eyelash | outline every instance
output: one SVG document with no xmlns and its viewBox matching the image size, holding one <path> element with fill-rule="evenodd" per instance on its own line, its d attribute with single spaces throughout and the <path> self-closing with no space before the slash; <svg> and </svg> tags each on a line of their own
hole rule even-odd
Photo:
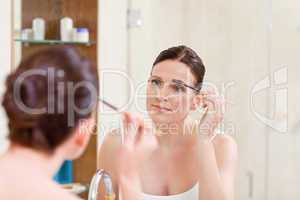
<svg viewBox="0 0 300 200">
<path fill-rule="evenodd" d="M 176 88 L 174 89 L 178 92 L 185 92 L 185 88 L 182 86 L 176 85 L 172 86 Z"/>
<path fill-rule="evenodd" d="M 186 92 L 186 88 L 184 86 L 176 84 L 175 83 L 172 87 L 177 91 L 175 92 Z M 157 86 L 161 86 L 162 82 L 161 80 L 157 79 L 154 79 L 150 80 L 151 84 Z"/>
<path fill-rule="evenodd" d="M 157 85 L 157 86 L 161 85 L 161 81 L 157 79 L 153 79 L 152 81 L 151 79 L 151 84 Z"/>
</svg>

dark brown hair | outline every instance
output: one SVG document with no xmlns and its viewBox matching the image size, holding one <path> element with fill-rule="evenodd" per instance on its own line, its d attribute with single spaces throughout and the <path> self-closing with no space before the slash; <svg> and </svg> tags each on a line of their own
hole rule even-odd
<svg viewBox="0 0 300 200">
<path fill-rule="evenodd" d="M 85 82 L 90 84 L 95 88 L 94 92 L 98 93 L 98 77 L 96 67 L 86 58 L 80 55 L 78 51 L 72 47 L 65 46 L 53 47 L 44 49 L 34 54 L 22 61 L 18 68 L 7 77 L 6 84 L 6 89 L 2 103 L 8 116 L 9 138 L 11 142 L 24 146 L 48 152 L 52 152 L 57 147 L 65 141 L 73 132 L 78 125 L 80 120 L 90 117 L 93 109 L 95 109 L 97 100 L 93 98 L 92 91 L 85 87 L 79 87 L 72 92 L 68 86 Z M 34 113 L 26 111 L 20 107 L 20 100 L 27 108 L 34 109 L 47 108 L 46 112 L 40 113 Z M 91 106 L 87 113 L 80 112 L 72 107 L 72 102 L 77 108 L 84 109 Z M 35 72 L 20 82 L 20 77 L 29 72 Z M 19 83 L 19 100 L 17 97 L 16 87 Z M 71 112 L 73 122 L 69 123 L 70 114 Z M 36 72 L 45 72 L 45 75 L 34 73 Z M 48 72 L 51 70 L 54 72 L 52 75 Z M 58 89 L 57 85 L 64 86 Z"/>
<path fill-rule="evenodd" d="M 166 60 L 177 60 L 187 65 L 196 78 L 197 82 L 195 86 L 198 91 L 200 91 L 205 73 L 205 67 L 202 60 L 197 54 L 194 50 L 186 46 L 181 45 L 181 46 L 172 47 L 161 52 L 156 59 L 153 64 L 153 67 L 157 64 Z"/>
</svg>

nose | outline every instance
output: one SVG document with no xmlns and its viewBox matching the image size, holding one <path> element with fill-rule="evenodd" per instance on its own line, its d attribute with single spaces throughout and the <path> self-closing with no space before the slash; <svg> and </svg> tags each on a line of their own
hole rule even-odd
<svg viewBox="0 0 300 200">
<path fill-rule="evenodd" d="M 168 101 L 168 97 L 162 96 L 160 96 L 158 97 L 159 101 L 164 101 L 164 102 Z"/>
<path fill-rule="evenodd" d="M 164 86 L 157 90 L 157 96 L 158 100 L 163 101 L 168 101 L 170 93 L 168 90 L 168 89 L 164 84 Z"/>
</svg>

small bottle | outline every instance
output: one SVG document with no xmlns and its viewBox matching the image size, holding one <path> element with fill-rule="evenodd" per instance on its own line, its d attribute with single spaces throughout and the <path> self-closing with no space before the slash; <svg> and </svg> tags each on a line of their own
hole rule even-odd
<svg viewBox="0 0 300 200">
<path fill-rule="evenodd" d="M 72 41 L 72 35 L 73 25 L 73 21 L 72 19 L 68 17 L 65 17 L 61 19 L 60 24 L 61 40 L 64 41 Z"/>
<path fill-rule="evenodd" d="M 76 37 L 77 42 L 89 42 L 89 32 L 87 28 L 77 28 L 77 32 Z"/>
<path fill-rule="evenodd" d="M 77 28 L 73 28 L 72 31 L 72 41 L 76 42 L 77 40 Z"/>
<path fill-rule="evenodd" d="M 45 38 L 45 20 L 42 18 L 35 18 L 33 21 L 32 27 L 33 33 L 33 39 L 36 40 L 44 40 Z"/>
<path fill-rule="evenodd" d="M 21 39 L 24 40 L 32 40 L 33 38 L 33 30 L 31 29 L 24 29 L 23 31 L 22 29 L 21 35 Z"/>
</svg>

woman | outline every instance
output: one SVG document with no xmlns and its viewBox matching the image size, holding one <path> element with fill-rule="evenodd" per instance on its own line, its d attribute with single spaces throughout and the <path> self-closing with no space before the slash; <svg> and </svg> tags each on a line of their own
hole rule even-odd
<svg viewBox="0 0 300 200">
<path fill-rule="evenodd" d="M 91 127 L 94 127 L 95 121 L 92 111 L 95 110 L 97 103 L 98 79 L 96 69 L 87 58 L 83 57 L 74 49 L 70 47 L 55 47 L 40 51 L 24 60 L 16 70 L 8 76 L 6 83 L 6 91 L 4 95 L 2 103 L 8 116 L 10 148 L 5 155 L 0 158 L 0 199 L 18 200 L 22 199 L 35 200 L 47 199 L 52 200 L 56 199 L 75 200 L 78 198 L 66 192 L 57 184 L 53 180 L 54 175 L 64 160 L 76 159 L 81 155 L 88 143 L 91 133 Z M 122 146 L 123 150 L 119 157 L 126 160 L 131 163 L 131 143 L 126 143 Z M 141 120 L 136 119 L 128 113 L 124 113 L 125 125 L 128 126 L 133 123 L 138 124 L 139 129 L 142 130 Z M 133 194 L 125 192 L 125 198 L 135 199 Z M 127 180 L 127 174 L 122 174 L 122 168 L 120 168 L 123 180 Z M 139 131 L 138 134 L 143 132 Z"/>
<path fill-rule="evenodd" d="M 143 191 L 140 196 L 140 199 L 147 200 L 213 200 L 234 199 L 234 180 L 237 156 L 237 149 L 235 141 L 229 135 L 215 135 L 215 129 L 221 121 L 223 116 L 222 109 L 220 109 L 223 105 L 221 98 L 211 89 L 201 89 L 205 72 L 205 68 L 200 57 L 190 48 L 183 46 L 173 47 L 161 52 L 154 62 L 147 88 L 147 110 L 152 121 L 155 127 L 154 134 L 158 144 L 156 149 L 137 158 L 136 173 L 140 176 L 139 184 L 135 184 Z M 115 190 L 118 190 L 118 183 L 116 155 L 120 141 L 120 137 L 117 137 L 118 129 L 108 134 L 100 150 L 100 168 L 103 168 L 113 176 Z M 200 105 L 206 112 L 203 117 L 199 116 L 199 119 L 194 121 L 189 120 L 190 113 L 194 113 Z"/>
</svg>

